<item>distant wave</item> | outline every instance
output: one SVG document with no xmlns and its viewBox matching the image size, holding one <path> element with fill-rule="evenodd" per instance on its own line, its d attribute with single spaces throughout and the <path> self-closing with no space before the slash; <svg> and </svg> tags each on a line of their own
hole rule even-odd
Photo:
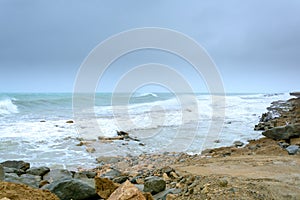
<svg viewBox="0 0 300 200">
<path fill-rule="evenodd" d="M 138 94 L 133 97 L 146 97 L 150 96 L 154 97 L 158 97 L 157 94 L 153 93 L 140 93 L 142 94 Z"/>
<path fill-rule="evenodd" d="M 18 110 L 18 107 L 14 104 L 13 103 L 12 99 L 7 98 L 7 99 L 0 100 L 0 116 L 2 115 L 6 115 L 16 113 L 20 112 Z"/>
</svg>

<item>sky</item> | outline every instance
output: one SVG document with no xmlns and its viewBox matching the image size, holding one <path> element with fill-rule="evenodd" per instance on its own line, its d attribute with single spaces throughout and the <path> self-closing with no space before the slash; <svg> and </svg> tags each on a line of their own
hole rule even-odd
<svg viewBox="0 0 300 200">
<path fill-rule="evenodd" d="M 59 0 L 55 1 L 45 0 L 0 0 L 0 92 L 72 92 L 79 68 L 84 60 L 97 45 L 113 35 L 130 29 L 148 27 L 159 27 L 175 30 L 192 38 L 205 49 L 215 64 L 221 76 L 226 93 L 246 93 L 259 92 L 268 93 L 279 92 L 300 91 L 300 1 L 296 0 L 247 0 L 243 1 L 233 0 L 193 0 L 186 1 L 172 0 L 155 0 L 151 1 L 135 0 L 118 1 L 114 0 Z M 194 72 L 192 67 L 181 59 L 168 53 L 155 50 L 142 50 L 124 56 L 112 64 L 99 80 L 98 91 L 111 92 L 122 75 L 138 65 L 151 62 L 167 64 L 177 70 L 192 87 L 196 92 L 206 92 L 205 79 Z M 144 89 L 150 91 L 151 87 Z"/>
</svg>

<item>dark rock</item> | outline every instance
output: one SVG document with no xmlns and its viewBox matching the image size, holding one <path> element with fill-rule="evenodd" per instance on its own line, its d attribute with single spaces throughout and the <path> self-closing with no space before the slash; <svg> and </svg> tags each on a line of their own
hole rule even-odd
<svg viewBox="0 0 300 200">
<path fill-rule="evenodd" d="M 294 97 L 300 98 L 300 92 L 291 92 L 290 95 L 292 96 L 296 96 Z"/>
<path fill-rule="evenodd" d="M 244 143 L 240 141 L 236 141 L 233 143 L 235 147 L 241 147 L 245 144 Z"/>
<path fill-rule="evenodd" d="M 129 136 L 129 133 L 122 131 L 117 131 L 117 135 L 120 136 Z"/>
<path fill-rule="evenodd" d="M 299 150 L 299 146 L 297 145 L 291 145 L 287 147 L 286 150 L 288 151 L 289 155 L 295 155 Z"/>
<path fill-rule="evenodd" d="M 43 179 L 49 181 L 51 184 L 54 180 L 55 181 L 63 179 L 72 179 L 73 174 L 69 171 L 64 169 L 54 169 L 52 170 L 43 176 Z"/>
<path fill-rule="evenodd" d="M 285 142 L 278 142 L 277 144 L 282 148 L 284 149 L 288 147 L 290 144 Z"/>
<path fill-rule="evenodd" d="M 109 198 L 109 197 L 118 187 L 119 186 L 112 181 L 106 178 L 95 177 L 95 186 L 97 194 L 102 198 L 105 199 Z"/>
<path fill-rule="evenodd" d="M 14 173 L 20 176 L 21 175 L 27 173 L 23 170 L 14 168 L 4 167 L 2 168 L 4 168 L 4 172 L 7 173 Z"/>
<path fill-rule="evenodd" d="M 3 181 L 5 177 L 5 174 L 3 166 L 0 164 L 0 181 Z"/>
<path fill-rule="evenodd" d="M 28 174 L 36 175 L 39 176 L 43 176 L 50 171 L 50 168 L 46 167 L 33 167 L 29 169 L 25 172 Z"/>
<path fill-rule="evenodd" d="M 57 195 L 61 200 L 71 200 L 69 199 L 76 200 L 85 200 L 87 199 L 92 200 L 96 199 L 95 200 L 99 199 L 99 197 L 96 193 L 95 189 L 87 184 L 79 180 L 75 179 L 61 179 L 63 180 L 58 180 L 53 182 L 50 184 L 44 186 L 43 189 L 46 189 Z"/>
<path fill-rule="evenodd" d="M 261 122 L 267 122 L 273 119 L 272 113 L 268 112 L 267 113 L 263 113 L 261 118 L 260 121 Z"/>
<path fill-rule="evenodd" d="M 78 172 L 74 174 L 74 179 L 76 179 L 80 180 L 89 185 L 92 187 L 96 186 L 95 185 L 95 182 L 93 178 L 88 178 L 88 176 L 86 174 L 81 172 Z"/>
<path fill-rule="evenodd" d="M 144 188 L 144 192 L 150 192 L 152 194 L 156 194 L 164 190 L 165 190 L 166 186 L 166 182 L 161 178 L 160 177 L 152 176 L 153 177 L 149 177 L 145 179 Z"/>
<path fill-rule="evenodd" d="M 119 176 L 121 177 L 117 177 L 113 179 L 113 182 L 121 184 L 128 180 L 129 178 L 126 176 Z"/>
<path fill-rule="evenodd" d="M 111 171 L 106 172 L 106 173 L 101 175 L 101 177 L 108 178 L 112 180 L 113 179 L 122 175 L 122 174 L 119 170 L 113 169 L 109 170 Z"/>
<path fill-rule="evenodd" d="M 295 123 L 297 124 L 288 124 L 290 125 L 276 127 L 269 130 L 263 132 L 262 134 L 267 137 L 273 139 L 280 140 L 284 139 L 285 140 L 289 139 L 292 137 L 299 137 L 300 135 L 300 123 Z"/>
<path fill-rule="evenodd" d="M 82 171 L 84 172 L 80 172 L 84 174 L 89 178 L 93 178 L 98 174 L 96 172 L 90 171 Z"/>
<path fill-rule="evenodd" d="M 74 121 L 73 120 L 70 120 L 66 121 L 66 123 L 74 123 Z"/>
<path fill-rule="evenodd" d="M 41 181 L 41 177 L 40 176 L 36 176 L 28 174 L 24 174 L 20 176 L 14 173 L 7 173 L 5 176 L 5 181 L 7 182 L 11 182 L 15 183 L 24 184 L 34 188 L 39 188 L 39 182 Z"/>
<path fill-rule="evenodd" d="M 17 161 L 13 160 L 11 161 L 7 161 L 0 163 L 1 165 L 2 163 L 3 167 L 13 168 L 18 169 L 24 170 L 25 171 L 30 168 L 30 163 L 29 163 L 22 161 Z"/>
</svg>

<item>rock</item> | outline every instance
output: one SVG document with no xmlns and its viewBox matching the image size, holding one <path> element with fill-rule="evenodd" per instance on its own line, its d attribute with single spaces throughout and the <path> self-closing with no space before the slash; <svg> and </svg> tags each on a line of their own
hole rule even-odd
<svg viewBox="0 0 300 200">
<path fill-rule="evenodd" d="M 105 178 L 95 177 L 95 186 L 97 194 L 102 198 L 105 199 L 107 199 L 118 187 L 119 186 L 112 181 L 107 178 Z"/>
<path fill-rule="evenodd" d="M 29 174 L 24 174 L 19 177 L 17 174 L 11 173 L 9 173 L 5 175 L 5 181 L 8 182 L 23 184 L 27 185 L 34 188 L 39 188 L 39 182 L 41 181 L 41 177 L 40 176 L 36 176 Z"/>
<path fill-rule="evenodd" d="M 280 147 L 284 149 L 288 147 L 290 144 L 282 141 L 277 143 Z"/>
<path fill-rule="evenodd" d="M 179 194 L 181 191 L 181 189 L 177 189 L 173 188 L 171 189 L 169 189 L 161 192 L 153 196 L 155 200 L 156 199 L 160 199 L 163 200 L 163 199 L 165 200 L 169 194 Z"/>
<path fill-rule="evenodd" d="M 132 184 L 128 181 L 128 180 L 124 183 L 117 189 L 112 193 L 108 199 L 109 200 L 146 200 L 146 199 L 142 193 Z"/>
<path fill-rule="evenodd" d="M 74 174 L 74 179 L 76 179 L 80 180 L 85 183 L 91 186 L 92 187 L 96 186 L 95 185 L 95 180 L 92 178 L 88 178 L 87 175 L 81 172 L 78 172 Z"/>
<path fill-rule="evenodd" d="M 129 179 L 127 176 L 120 176 L 115 178 L 114 177 L 113 182 L 121 184 L 125 182 L 125 181 Z"/>
<path fill-rule="evenodd" d="M 13 160 L 11 161 L 7 161 L 0 163 L 4 167 L 12 168 L 17 169 L 23 170 L 25 171 L 30 168 L 30 163 L 29 163 L 22 161 L 17 161 Z"/>
<path fill-rule="evenodd" d="M 219 181 L 219 185 L 222 187 L 227 187 L 228 183 L 227 179 L 223 178 L 222 177 Z"/>
<path fill-rule="evenodd" d="M 30 174 L 38 176 L 43 176 L 50 171 L 50 168 L 46 167 L 33 167 L 29 169 L 25 172 L 28 174 Z"/>
<path fill-rule="evenodd" d="M 166 196 L 166 200 L 175 200 L 178 195 L 176 194 L 169 194 Z"/>
<path fill-rule="evenodd" d="M 54 180 L 55 181 L 63 179 L 72 179 L 72 175 L 73 176 L 71 172 L 67 170 L 63 169 L 54 169 L 52 170 L 43 176 L 43 179 L 49 181 L 51 184 Z"/>
<path fill-rule="evenodd" d="M 299 146 L 297 145 L 291 145 L 287 147 L 286 150 L 288 151 L 289 155 L 294 155 L 298 152 L 299 148 Z"/>
<path fill-rule="evenodd" d="M 101 175 L 101 177 L 108 178 L 112 180 L 113 179 L 122 175 L 122 174 L 119 170 L 113 169 L 109 170 L 111 171 L 106 172 L 106 173 Z"/>
<path fill-rule="evenodd" d="M 299 137 L 300 135 L 300 123 L 296 123 L 294 124 L 288 124 L 290 125 L 276 127 L 269 130 L 263 132 L 262 134 L 267 137 L 273 139 L 280 140 L 285 139 L 283 140 L 289 139 L 293 137 Z"/>
<path fill-rule="evenodd" d="M 144 196 L 146 200 L 154 200 L 153 195 L 152 197 L 151 193 L 147 192 L 144 192 L 143 195 Z"/>
<path fill-rule="evenodd" d="M 2 165 L 0 163 L 0 181 L 3 181 L 5 177 L 4 169 Z"/>
<path fill-rule="evenodd" d="M 26 173 L 24 170 L 20 169 L 6 167 L 2 167 L 4 168 L 4 172 L 7 173 L 14 173 L 20 176 L 21 175 Z"/>
<path fill-rule="evenodd" d="M 70 120 L 66 121 L 66 123 L 74 123 L 74 121 L 73 120 Z"/>
<path fill-rule="evenodd" d="M 91 147 L 87 147 L 86 150 L 88 153 L 93 153 L 97 150 L 95 148 Z"/>
<path fill-rule="evenodd" d="M 120 136 L 129 136 L 129 133 L 122 131 L 117 131 L 117 135 Z"/>
<path fill-rule="evenodd" d="M 290 95 L 292 96 L 296 96 L 294 97 L 300 98 L 300 92 L 291 92 Z"/>
<path fill-rule="evenodd" d="M 94 188 L 83 182 L 79 180 L 75 179 L 60 179 L 62 180 L 57 180 L 43 187 L 43 189 L 46 189 L 57 195 L 61 200 L 71 200 L 69 199 L 76 200 L 83 200 L 87 199 L 91 200 L 95 199 L 95 200 L 99 199 L 99 197 L 96 192 Z"/>
<path fill-rule="evenodd" d="M 168 166 L 167 166 L 165 167 L 164 167 L 161 169 L 162 173 L 165 173 L 169 176 L 171 172 L 175 172 L 176 171 L 172 168 Z"/>
<path fill-rule="evenodd" d="M 161 178 L 160 177 L 152 176 L 153 177 L 149 177 L 145 179 L 144 188 L 144 192 L 150 192 L 152 194 L 156 194 L 164 190 L 165 190 L 166 186 L 166 182 Z"/>
<path fill-rule="evenodd" d="M 16 200 L 59 200 L 59 199 L 56 195 L 51 193 L 50 191 L 46 191 L 39 189 L 35 189 L 25 185 L 21 184 L 12 183 L 6 182 L 1 182 L 0 187 L 0 199 L 2 199 L 4 200 L 4 197 L 7 197 L 7 199 Z"/>
<path fill-rule="evenodd" d="M 233 143 L 235 147 L 241 147 L 245 144 L 244 143 L 240 141 L 236 141 Z"/>
</svg>

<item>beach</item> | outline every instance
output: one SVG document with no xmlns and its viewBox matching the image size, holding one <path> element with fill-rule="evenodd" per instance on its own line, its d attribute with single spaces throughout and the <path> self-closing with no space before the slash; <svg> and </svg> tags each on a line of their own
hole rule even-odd
<svg viewBox="0 0 300 200">
<path fill-rule="evenodd" d="M 261 137 L 253 136 L 249 141 L 232 139 L 230 144 L 222 143 L 222 138 L 214 141 L 213 148 L 204 149 L 199 153 L 166 151 L 161 153 L 153 153 L 144 152 L 140 153 L 107 155 L 97 154 L 98 148 L 91 155 L 96 155 L 96 163 L 94 159 L 89 166 L 88 162 L 74 170 L 61 168 L 55 165 L 41 165 L 32 167 L 30 161 L 26 161 L 19 163 L 3 163 L 5 176 L 4 181 L 29 184 L 31 187 L 47 189 L 55 193 L 61 199 L 70 199 L 67 191 L 71 189 L 65 186 L 71 183 L 79 190 L 85 189 L 87 196 L 78 195 L 72 199 L 106 199 L 124 195 L 126 191 L 120 187 L 131 188 L 136 197 L 133 196 L 127 199 L 222 199 L 299 199 L 300 171 L 299 167 L 300 159 L 298 150 L 300 143 L 298 126 L 300 118 L 300 100 L 295 98 L 290 100 L 284 99 L 280 100 L 283 96 L 271 96 L 272 100 L 258 116 L 258 120 L 252 124 L 248 124 L 251 130 Z M 29 189 L 19 185 L 13 185 L 13 183 L 1 182 L 1 187 L 6 189 L 0 189 L 0 198 L 21 199 L 26 195 L 26 199 L 39 199 L 37 195 L 28 194 Z M 127 138 L 119 140 L 106 140 L 90 141 L 82 140 L 79 147 L 87 149 L 96 146 L 100 143 L 114 145 L 120 144 L 120 148 L 129 149 L 138 146 L 142 149 L 147 147 L 147 143 L 143 144 L 143 140 L 133 141 Z M 287 129 L 288 136 L 280 133 L 287 127 L 293 127 Z M 134 185 L 139 191 L 132 189 L 130 184 Z M 40 189 L 36 189 L 41 195 L 45 195 Z M 229 125 L 236 125 L 233 119 Z M 49 199 L 56 199 L 48 194 Z M 135 138 L 130 131 L 129 136 Z M 60 193 L 63 188 L 64 194 Z M 247 115 L 253 116 L 251 112 Z M 41 199 L 48 199 L 44 196 Z M 266 96 L 263 98 L 271 98 Z"/>
</svg>

